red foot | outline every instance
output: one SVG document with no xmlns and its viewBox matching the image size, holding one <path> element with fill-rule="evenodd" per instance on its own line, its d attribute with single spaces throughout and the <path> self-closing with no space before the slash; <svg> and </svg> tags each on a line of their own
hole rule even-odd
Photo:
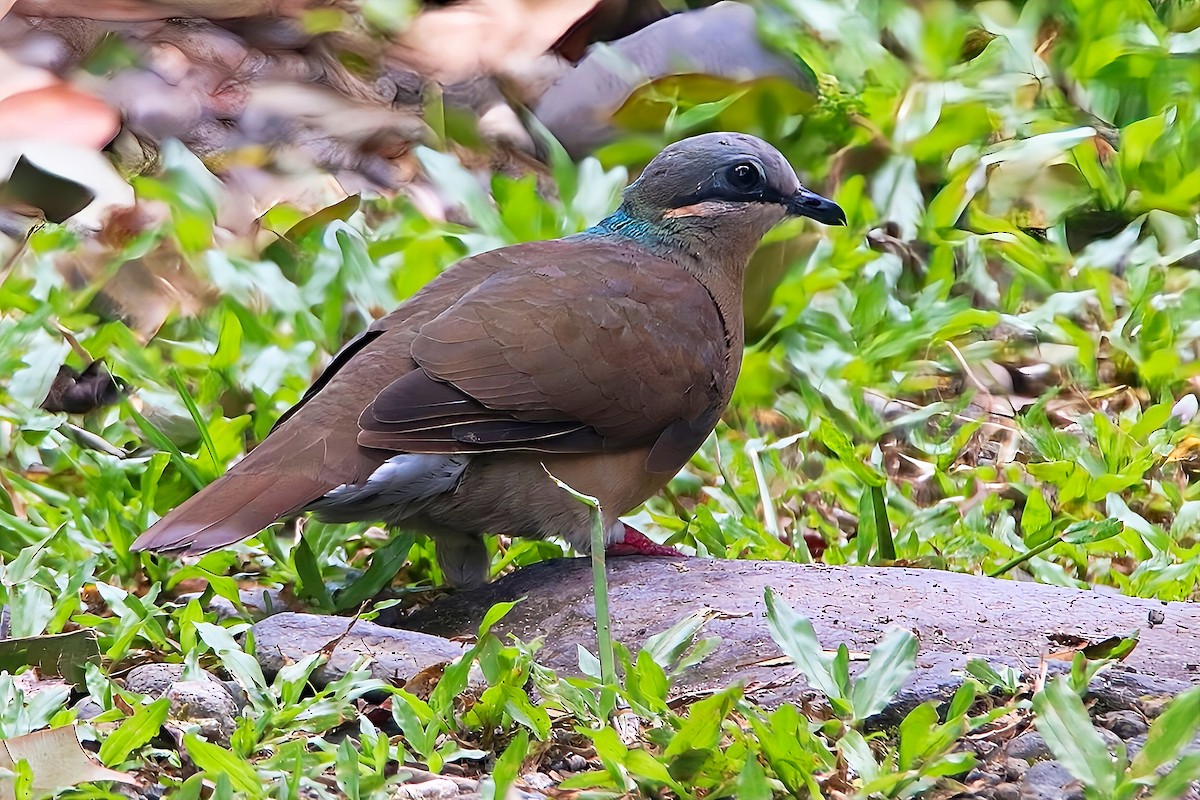
<svg viewBox="0 0 1200 800">
<path fill-rule="evenodd" d="M 607 555 L 616 556 L 638 555 L 664 557 L 669 556 L 683 556 L 684 554 L 672 547 L 659 544 L 650 539 L 645 534 L 623 523 L 625 533 L 624 542 L 613 542 L 608 544 L 605 551 Z"/>
</svg>

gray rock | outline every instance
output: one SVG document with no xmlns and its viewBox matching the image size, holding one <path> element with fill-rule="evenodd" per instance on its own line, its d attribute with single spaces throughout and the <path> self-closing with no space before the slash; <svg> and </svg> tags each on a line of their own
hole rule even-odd
<svg viewBox="0 0 1200 800">
<path fill-rule="evenodd" d="M 1043 737 L 1035 731 L 1030 731 L 1016 737 L 1009 742 L 1006 749 L 1006 754 L 1009 759 L 1018 759 L 1030 764 L 1047 759 L 1052 758 L 1052 754 Z"/>
<path fill-rule="evenodd" d="M 1104 727 L 1096 727 L 1095 730 L 1102 740 L 1110 753 L 1115 753 L 1118 747 L 1123 746 L 1123 740 L 1118 735 Z"/>
<path fill-rule="evenodd" d="M 1004 763 L 1004 774 L 1008 781 L 1018 781 L 1022 778 L 1029 767 L 1029 763 L 1018 758 L 1006 757 Z"/>
<path fill-rule="evenodd" d="M 550 776 L 540 772 L 529 772 L 520 776 L 520 778 L 528 788 L 535 790 L 544 790 L 555 786 L 555 782 Z"/>
<path fill-rule="evenodd" d="M 173 682 L 164 694 L 170 700 L 170 715 L 177 720 L 195 723 L 199 726 L 203 735 L 211 741 L 227 744 L 236 726 L 236 718 L 239 712 L 238 706 L 222 682 L 210 680 Z"/>
<path fill-rule="evenodd" d="M 102 705 L 89 696 L 81 699 L 72 707 L 76 714 L 76 718 L 81 721 L 91 719 L 105 711 Z"/>
<path fill-rule="evenodd" d="M 465 646 L 437 636 L 383 627 L 370 622 L 358 621 L 351 624 L 348 618 L 284 612 L 257 622 L 253 627 L 257 658 L 265 672 L 272 675 L 288 664 L 294 663 L 337 642 L 327 662 L 312 673 L 314 682 L 322 685 L 345 675 L 364 657 L 369 658 L 371 675 L 376 678 L 403 684 L 424 670 L 453 660 L 465 652 Z"/>
<path fill-rule="evenodd" d="M 1187 632 L 1200 629 L 1200 606 L 1170 602 L 1167 617 L 1177 623 L 1144 630 L 1147 609 L 1163 607 L 1156 601 L 936 571 L 899 568 L 850 567 L 692 558 L 673 559 L 625 557 L 608 562 L 609 587 L 615 638 L 631 649 L 690 614 L 715 609 L 702 634 L 721 637 L 723 643 L 706 661 L 688 671 L 674 688 L 682 693 L 721 689 L 738 680 L 749 686 L 772 687 L 751 692 L 751 699 L 766 705 L 795 700 L 807 687 L 790 664 L 777 660 L 781 652 L 768 633 L 762 593 L 769 587 L 812 622 L 823 645 L 829 649 L 843 643 L 853 652 L 868 652 L 890 626 L 901 626 L 920 636 L 919 667 L 895 703 L 897 713 L 924 697 L 945 698 L 962 680 L 958 672 L 973 656 L 1035 672 L 1055 633 L 1095 641 L 1142 626 L 1140 643 L 1122 664 L 1101 672 L 1090 688 L 1100 710 L 1139 708 L 1146 698 L 1174 696 L 1200 679 L 1187 665 L 1200 662 L 1200 639 Z M 538 660 L 563 674 L 577 674 L 577 645 L 595 649 L 591 577 L 588 559 L 559 559 L 527 566 L 486 587 L 441 598 L 403 621 L 404 627 L 448 637 L 473 633 L 487 610 L 496 602 L 522 600 L 496 627 L 496 635 L 545 641 Z"/>
<path fill-rule="evenodd" d="M 1077 783 L 1068 770 L 1058 761 L 1040 761 L 1029 768 L 1021 782 L 1019 796 L 1021 800 L 1066 800 L 1078 792 Z"/>
<path fill-rule="evenodd" d="M 455 800 L 461 796 L 459 785 L 452 780 L 438 778 L 431 780 L 423 781 L 416 783 L 403 783 L 392 788 L 389 793 L 389 797 L 395 800 Z"/>
<path fill-rule="evenodd" d="M 172 684 L 181 680 L 184 672 L 184 665 L 179 663 L 149 663 L 134 667 L 126 675 L 124 680 L 126 689 L 132 692 L 157 698 L 163 696 Z M 216 677 L 207 672 L 202 672 L 203 680 L 221 683 Z"/>
<path fill-rule="evenodd" d="M 995 800 L 1020 800 L 1021 796 L 1021 791 L 1018 785 L 1010 782 L 1006 782 L 997 785 L 993 790 L 993 796 Z"/>
<path fill-rule="evenodd" d="M 1099 719 L 1100 723 L 1117 736 L 1124 740 L 1132 739 L 1146 733 L 1148 729 L 1148 724 L 1142 716 L 1134 711 L 1119 710 L 1105 714 Z"/>
</svg>

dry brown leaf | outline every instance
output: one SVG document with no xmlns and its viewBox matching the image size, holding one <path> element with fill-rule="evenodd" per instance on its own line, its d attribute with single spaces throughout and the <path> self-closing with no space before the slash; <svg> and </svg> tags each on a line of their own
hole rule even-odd
<svg viewBox="0 0 1200 800">
<path fill-rule="evenodd" d="M 459 82 L 479 75 L 504 73 L 534 61 L 558 42 L 575 23 L 591 11 L 597 0 L 466 0 L 449 6 L 429 9 L 417 15 L 390 51 L 398 60 L 437 80 L 447 83 Z"/>
<path fill-rule="evenodd" d="M 104 767 L 92 760 L 80 745 L 74 727 L 61 727 L 36 732 L 5 740 L 0 740 L 0 767 L 11 770 L 22 760 L 28 763 L 33 775 L 32 788 L 34 795 L 52 793 L 61 789 L 92 781 L 113 781 L 137 786 L 138 781 L 133 776 Z M 0 778 L 0 800 L 11 800 L 15 799 L 13 778 Z"/>
<path fill-rule="evenodd" d="M 64 84 L 58 84 L 13 94 L 0 101 L 0 130 L 4 131 L 5 138 L 42 138 L 99 149 L 113 139 L 121 126 L 118 113 L 101 100 Z"/>
</svg>

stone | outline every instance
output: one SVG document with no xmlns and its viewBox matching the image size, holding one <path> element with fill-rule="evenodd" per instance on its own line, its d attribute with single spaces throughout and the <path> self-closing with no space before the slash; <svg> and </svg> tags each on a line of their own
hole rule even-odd
<svg viewBox="0 0 1200 800">
<path fill-rule="evenodd" d="M 182 663 L 147 663 L 132 668 L 124 677 L 125 689 L 135 693 L 146 695 L 156 698 L 164 695 L 172 684 L 182 680 L 185 667 Z M 220 683 L 218 679 L 210 673 L 202 671 L 202 680 Z"/>
<path fill-rule="evenodd" d="M 460 797 L 461 793 L 458 784 L 451 780 L 437 778 L 417 783 L 406 783 L 394 786 L 388 795 L 395 800 L 453 800 Z"/>
<path fill-rule="evenodd" d="M 257 622 L 253 627 L 257 658 L 265 673 L 273 675 L 286 665 L 297 662 L 336 643 L 326 663 L 316 669 L 311 677 L 316 684 L 323 685 L 346 675 L 362 658 L 370 659 L 370 673 L 374 678 L 402 685 L 426 669 L 444 664 L 461 656 L 467 650 L 464 645 L 436 636 L 384 627 L 373 623 L 341 617 L 330 617 L 284 611 Z"/>
<path fill-rule="evenodd" d="M 677 694 L 705 693 L 742 681 L 750 700 L 766 706 L 799 701 L 810 690 L 768 634 L 763 594 L 770 587 L 795 610 L 810 619 L 825 649 L 845 644 L 851 652 L 869 652 L 892 625 L 910 630 L 920 638 L 917 668 L 889 707 L 869 724 L 874 730 L 896 724 L 912 707 L 926 700 L 945 701 L 961 685 L 963 669 L 973 657 L 1035 675 L 1053 643 L 1050 634 L 1096 642 L 1141 626 L 1149 608 L 1163 608 L 1161 602 L 1066 588 L 921 569 L 832 566 L 693 558 L 669 559 L 622 557 L 607 563 L 614 638 L 632 649 L 691 614 L 709 615 L 701 635 L 721 637 L 721 645 L 701 663 L 687 670 L 672 687 Z M 523 568 L 485 587 L 442 597 L 412 615 L 389 621 L 405 628 L 447 637 L 473 634 L 487 610 L 500 601 L 521 601 L 494 629 L 496 636 L 543 641 L 538 661 L 564 675 L 578 675 L 578 645 L 595 652 L 595 625 L 589 560 L 580 558 L 546 561 Z M 1200 675 L 1187 666 L 1200 661 L 1200 639 L 1186 632 L 1200 629 L 1200 604 L 1170 603 L 1165 608 L 1173 624 L 1143 630 L 1138 646 L 1123 662 L 1100 673 L 1088 690 L 1098 710 L 1136 709 L 1158 697 L 1170 698 L 1200 682 Z M 1070 669 L 1069 662 L 1046 662 L 1054 675 Z M 856 661 L 850 667 L 855 674 L 866 665 Z"/>
<path fill-rule="evenodd" d="M 1050 758 L 1052 754 L 1043 737 L 1035 731 L 1030 731 L 1013 738 L 1008 744 L 1005 752 L 1009 759 L 1018 759 L 1030 764 Z"/>
<path fill-rule="evenodd" d="M 1068 770 L 1059 762 L 1052 760 L 1048 761 L 1040 761 L 1032 765 L 1021 781 L 1019 794 L 1020 800 L 1067 800 L 1071 795 L 1069 788 L 1075 780 Z"/>
<path fill-rule="evenodd" d="M 1020 787 L 1016 784 L 1008 782 L 1004 782 L 997 785 L 993 790 L 993 797 L 997 800 L 1020 800 L 1021 796 Z"/>
<path fill-rule="evenodd" d="M 199 726 L 203 735 L 211 741 L 227 744 L 236 726 L 236 720 L 239 710 L 237 705 L 222 682 L 211 680 L 196 680 L 192 681 L 179 681 L 171 684 L 164 694 L 170 701 L 170 714 L 176 720 L 195 723 Z"/>
<path fill-rule="evenodd" d="M 76 719 L 81 721 L 88 720 L 103 713 L 104 709 L 102 705 L 89 696 L 85 696 L 75 704 L 72 708 L 76 713 Z"/>
<path fill-rule="evenodd" d="M 540 772 L 529 772 L 520 776 L 520 778 L 528 788 L 535 790 L 544 790 L 549 789 L 555 786 L 555 782 L 550 776 Z"/>
<path fill-rule="evenodd" d="M 1131 739 L 1147 733 L 1148 725 L 1143 716 L 1133 711 L 1119 710 L 1107 713 L 1100 717 L 1099 722 L 1123 740 Z"/>
<path fill-rule="evenodd" d="M 1004 763 L 1004 774 L 1008 781 L 1018 781 L 1022 778 L 1029 767 L 1028 763 L 1018 758 L 1006 757 Z"/>
</svg>

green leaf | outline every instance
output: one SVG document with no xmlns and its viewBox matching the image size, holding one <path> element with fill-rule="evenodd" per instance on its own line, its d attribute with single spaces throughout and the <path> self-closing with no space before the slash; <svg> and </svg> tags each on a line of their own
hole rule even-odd
<svg viewBox="0 0 1200 800">
<path fill-rule="evenodd" d="M 100 761 L 107 766 L 116 766 L 128 759 L 130 754 L 147 743 L 158 734 L 168 715 L 170 700 L 164 697 L 140 707 L 102 742 L 98 753 Z"/>
<path fill-rule="evenodd" d="M 491 784 L 489 788 L 485 782 L 484 791 L 484 800 L 502 800 L 509 795 L 509 790 L 516 781 L 521 771 L 521 766 L 529 753 L 529 734 L 526 729 L 520 728 L 496 761 L 496 768 L 492 769 Z"/>
<path fill-rule="evenodd" d="M 359 753 L 350 737 L 343 739 L 337 750 L 335 761 L 335 771 L 339 791 L 349 800 L 359 800 L 360 796 L 359 780 L 360 774 L 360 764 Z"/>
<path fill-rule="evenodd" d="M 784 654 L 788 656 L 810 684 L 830 698 L 845 699 L 832 670 L 833 659 L 826 655 L 817 638 L 811 622 L 806 618 L 798 614 L 784 601 L 768 587 L 765 591 L 768 627 L 772 637 Z"/>
<path fill-rule="evenodd" d="M 1035 725 L 1056 757 L 1076 778 L 1103 796 L 1110 796 L 1117 786 L 1121 771 L 1094 727 L 1082 702 L 1064 676 L 1051 679 L 1033 698 L 1032 703 L 1035 714 Z"/>
<path fill-rule="evenodd" d="M 219 746 L 205 741 L 195 734 L 189 733 L 184 736 L 183 743 L 188 754 L 197 767 L 207 773 L 215 780 L 221 776 L 226 776 L 234 788 L 242 795 L 253 798 L 259 798 L 264 796 L 265 785 L 254 768 L 250 763 Z"/>
<path fill-rule="evenodd" d="M 416 538 L 414 534 L 401 532 L 393 535 L 389 542 L 372 554 L 369 567 L 361 576 L 337 593 L 332 603 L 338 612 L 356 608 L 375 596 L 391 583 L 404 564 Z"/>
<path fill-rule="evenodd" d="M 882 711 L 913 672 L 919 643 L 910 631 L 894 627 L 872 650 L 867 666 L 853 682 L 850 698 L 856 720 L 864 720 Z"/>
<path fill-rule="evenodd" d="M 732 709 L 734 703 L 741 695 L 741 687 L 737 685 L 695 703 L 688 709 L 687 716 L 663 753 L 663 758 L 670 762 L 669 771 L 674 778 L 686 784 L 691 781 L 717 749 L 721 738 L 722 726 Z"/>
<path fill-rule="evenodd" d="M 1062 537 L 1062 541 L 1072 544 L 1087 544 L 1102 541 L 1119 535 L 1124 529 L 1123 523 L 1116 519 L 1106 519 L 1099 521 L 1082 521 L 1074 523 L 1065 530 Z"/>
<path fill-rule="evenodd" d="M 1048 527 L 1052 519 L 1052 512 L 1045 498 L 1044 492 L 1041 487 L 1035 486 L 1030 488 L 1021 517 L 1021 526 L 1027 544 L 1031 546 L 1039 542 L 1032 540 L 1034 535 Z"/>
<path fill-rule="evenodd" d="M 1200 753 L 1192 753 L 1181 758 L 1178 763 L 1160 778 L 1151 795 L 1151 800 L 1177 800 L 1187 795 L 1192 789 L 1193 782 L 1200 780 Z"/>
<path fill-rule="evenodd" d="M 1150 775 L 1179 756 L 1183 748 L 1189 744 L 1200 728 L 1200 687 L 1195 687 L 1177 696 L 1150 726 L 1144 746 L 1132 762 L 1130 773 L 1135 778 L 1142 778 Z"/>
<path fill-rule="evenodd" d="M 502 619 L 510 613 L 523 598 L 513 601 L 497 603 L 491 606 L 481 622 L 478 631 L 479 637 L 483 637 Z"/>
<path fill-rule="evenodd" d="M 757 757 L 752 755 L 747 760 L 737 778 L 737 787 L 735 795 L 740 800 L 771 800 L 774 795 L 764 770 Z"/>
<path fill-rule="evenodd" d="M 919 705 L 907 714 L 899 726 L 898 766 L 902 770 L 912 770 L 918 766 L 922 757 L 933 740 L 939 721 L 935 703 L 926 702 Z"/>
<path fill-rule="evenodd" d="M 297 594 L 301 597 L 317 604 L 320 608 L 329 610 L 336 607 L 325 583 L 315 556 L 305 536 L 301 536 L 293 552 L 293 558 L 295 567 L 301 583 L 297 588 Z"/>
</svg>

